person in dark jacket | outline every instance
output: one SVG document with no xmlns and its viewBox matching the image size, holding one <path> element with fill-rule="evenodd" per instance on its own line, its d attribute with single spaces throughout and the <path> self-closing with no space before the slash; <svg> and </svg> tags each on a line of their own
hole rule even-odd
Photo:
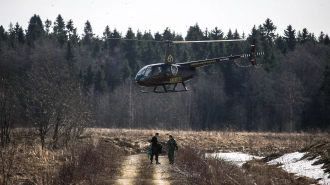
<svg viewBox="0 0 330 185">
<path fill-rule="evenodd" d="M 174 153 L 177 149 L 178 151 L 178 146 L 172 135 L 169 135 L 169 139 L 167 143 L 168 155 L 169 163 L 172 164 L 174 163 Z"/>
<path fill-rule="evenodd" d="M 151 165 L 153 162 L 153 156 L 155 156 L 155 157 L 156 164 L 161 164 L 158 161 L 158 153 L 159 155 L 158 146 L 158 141 L 157 139 L 159 135 L 159 133 L 156 133 L 155 136 L 152 137 L 151 142 L 151 148 L 152 152 L 150 160 L 151 160 Z"/>
</svg>

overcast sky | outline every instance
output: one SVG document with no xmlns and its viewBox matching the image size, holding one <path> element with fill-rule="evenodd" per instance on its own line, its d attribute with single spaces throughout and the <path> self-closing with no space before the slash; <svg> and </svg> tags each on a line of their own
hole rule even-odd
<svg viewBox="0 0 330 185">
<path fill-rule="evenodd" d="M 0 23 L 7 31 L 10 23 L 16 24 L 17 21 L 25 31 L 31 17 L 35 14 L 39 15 L 43 23 L 47 18 L 53 22 L 60 13 L 66 24 L 71 18 L 77 30 L 79 35 L 83 33 L 83 29 L 87 20 L 92 24 L 93 32 L 97 35 L 102 36 L 104 29 L 108 24 L 112 31 L 115 27 L 124 37 L 129 27 L 131 27 L 135 33 L 138 29 L 143 32 L 150 30 L 153 34 L 157 32 L 163 33 L 166 27 L 185 37 L 189 26 L 193 26 L 197 23 L 203 31 L 206 29 L 211 30 L 217 27 L 227 34 L 229 29 L 236 30 L 240 33 L 250 34 L 253 26 L 263 24 L 269 17 L 277 28 L 276 32 L 282 35 L 289 24 L 296 30 L 300 31 L 304 28 L 318 36 L 322 30 L 325 34 L 330 34 L 330 0 L 243 0 L 227 1 L 213 0 L 137 0 L 51 0 L 0 0 Z"/>
</svg>

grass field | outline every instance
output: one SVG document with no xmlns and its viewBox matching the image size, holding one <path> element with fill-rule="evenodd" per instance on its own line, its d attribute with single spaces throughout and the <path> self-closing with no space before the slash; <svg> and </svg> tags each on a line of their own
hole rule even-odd
<svg viewBox="0 0 330 185">
<path fill-rule="evenodd" d="M 307 158 L 321 157 L 318 163 L 324 163 L 325 170 L 329 173 L 329 144 L 329 134 L 320 132 L 310 133 L 268 133 L 221 131 L 196 131 L 162 130 L 98 129 L 87 129 L 80 138 L 54 150 L 49 147 L 42 150 L 37 132 L 25 129 L 14 129 L 15 136 L 9 146 L 1 149 L 0 163 L 1 167 L 0 178 L 2 184 L 119 184 L 115 179 L 120 179 L 123 175 L 122 167 L 128 156 L 139 155 L 146 156 L 139 160 L 136 179 L 148 179 L 143 181 L 134 181 L 134 184 L 146 184 L 151 177 L 150 173 L 155 173 L 157 166 L 150 166 L 150 162 L 147 158 L 146 149 L 148 142 L 157 131 L 160 135 L 159 140 L 164 147 L 169 134 L 173 135 L 179 145 L 179 149 L 176 154 L 176 160 L 175 165 L 171 166 L 162 165 L 170 181 L 179 184 L 312 184 L 318 182 L 314 179 L 294 176 L 275 166 L 271 166 L 264 164 L 268 161 L 286 153 L 301 151 L 308 152 Z M 241 168 L 219 159 L 206 159 L 204 154 L 214 152 L 239 152 L 266 157 L 262 159 L 250 161 Z M 166 164 L 166 147 L 163 156 Z M 159 179 L 154 179 L 150 182 L 160 182 Z"/>
</svg>

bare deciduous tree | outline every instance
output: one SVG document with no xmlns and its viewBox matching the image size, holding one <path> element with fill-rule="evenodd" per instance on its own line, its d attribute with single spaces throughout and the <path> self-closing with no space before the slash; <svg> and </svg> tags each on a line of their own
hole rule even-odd
<svg viewBox="0 0 330 185">
<path fill-rule="evenodd" d="M 87 105 L 79 81 L 69 75 L 67 66 L 62 63 L 63 61 L 57 55 L 59 51 L 50 44 L 42 48 L 38 48 L 39 52 L 32 57 L 33 61 L 31 69 L 27 74 L 27 86 L 28 90 L 26 94 L 26 102 L 27 112 L 30 116 L 32 122 L 39 132 L 42 148 L 45 148 L 46 138 L 52 134 L 52 145 L 55 149 L 60 138 L 64 140 L 69 140 L 82 133 L 83 129 L 89 124 L 91 124 L 89 107 Z"/>
</svg>

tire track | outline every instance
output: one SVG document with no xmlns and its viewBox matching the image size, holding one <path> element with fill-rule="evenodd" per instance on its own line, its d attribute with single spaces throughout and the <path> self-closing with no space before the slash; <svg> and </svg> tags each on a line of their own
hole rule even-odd
<svg viewBox="0 0 330 185">
<path fill-rule="evenodd" d="M 163 156 L 159 156 L 159 162 L 162 163 L 158 165 L 154 164 L 150 164 L 150 160 L 147 158 L 146 154 L 139 154 L 137 155 L 133 155 L 127 156 L 122 164 L 121 169 L 121 176 L 115 180 L 115 185 L 167 185 L 180 184 L 177 178 L 177 174 L 173 174 L 173 170 L 171 170 L 171 166 L 168 165 L 168 161 L 167 157 Z"/>
<path fill-rule="evenodd" d="M 130 155 L 129 157 L 128 155 L 122 164 L 121 169 L 121 176 L 118 180 L 117 178 L 115 184 L 118 185 L 134 184 L 134 182 L 136 179 L 138 175 L 138 165 L 140 165 L 140 156 L 138 155 Z"/>
</svg>

